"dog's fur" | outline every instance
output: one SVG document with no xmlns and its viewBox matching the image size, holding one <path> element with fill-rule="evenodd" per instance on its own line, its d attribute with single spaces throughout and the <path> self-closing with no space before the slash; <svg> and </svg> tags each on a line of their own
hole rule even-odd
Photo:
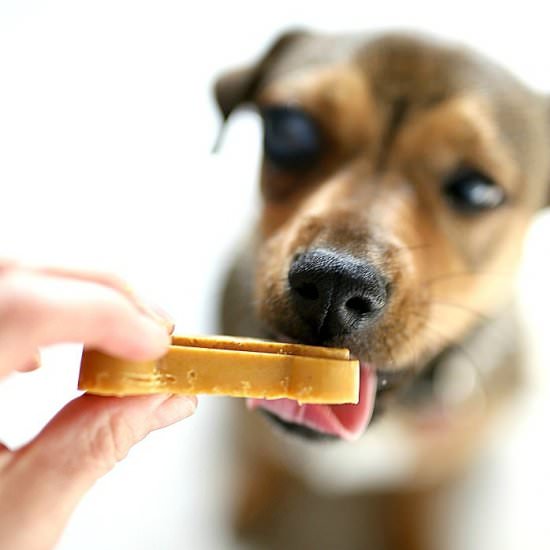
<svg viewBox="0 0 550 550">
<path fill-rule="evenodd" d="M 299 105 L 317 121 L 324 137 L 322 158 L 307 170 L 282 170 L 264 159 L 261 175 L 263 205 L 258 227 L 236 261 L 224 297 L 223 326 L 226 333 L 313 341 L 289 301 L 288 271 L 295 254 L 315 248 L 338 250 L 373 265 L 389 284 L 391 296 L 382 316 L 362 330 L 317 343 L 349 347 L 354 355 L 379 369 L 377 420 L 360 444 L 337 444 L 345 450 L 288 441 L 251 413 L 241 420 L 243 438 L 240 443 L 249 483 L 238 515 L 241 529 L 264 534 L 262 548 L 389 548 L 429 550 L 434 544 L 424 518 L 441 488 L 467 468 L 481 444 L 493 412 L 519 385 L 519 345 L 513 310 L 514 275 L 519 264 L 524 234 L 534 214 L 548 203 L 550 130 L 548 98 L 529 90 L 506 71 L 468 49 L 406 34 L 331 36 L 292 31 L 281 37 L 258 62 L 223 75 L 216 84 L 216 97 L 225 120 L 239 105 L 250 104 L 261 110 L 271 105 Z M 442 194 L 442 184 L 460 165 L 478 169 L 506 191 L 506 201 L 500 207 L 471 216 L 451 209 Z M 372 456 L 376 444 L 388 449 L 387 464 L 400 463 L 391 476 L 375 466 Z"/>
</svg>

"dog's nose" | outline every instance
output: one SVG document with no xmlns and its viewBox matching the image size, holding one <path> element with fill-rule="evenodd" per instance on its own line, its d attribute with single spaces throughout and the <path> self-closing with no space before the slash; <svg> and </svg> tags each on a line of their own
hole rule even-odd
<svg viewBox="0 0 550 550">
<path fill-rule="evenodd" d="M 290 266 L 288 279 L 294 304 L 298 313 L 323 340 L 350 333 L 362 327 L 383 309 L 387 301 L 387 294 L 385 281 L 378 271 L 370 264 L 344 254 L 322 249 L 313 249 L 297 257 Z"/>
</svg>

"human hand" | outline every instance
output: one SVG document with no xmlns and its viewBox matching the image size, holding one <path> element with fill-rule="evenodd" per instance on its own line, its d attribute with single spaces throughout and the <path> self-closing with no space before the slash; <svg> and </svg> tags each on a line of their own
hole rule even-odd
<svg viewBox="0 0 550 550">
<path fill-rule="evenodd" d="M 114 398 L 83 395 L 65 406 L 35 439 L 20 449 L 12 451 L 0 444 L 0 547 L 12 550 L 45 550 L 53 547 L 77 503 L 94 482 L 125 456 L 131 447 L 153 430 L 167 426 L 192 414 L 196 406 L 196 398 L 163 395 Z M 136 360 L 153 359 L 162 355 L 168 346 L 173 325 L 160 314 L 140 301 L 122 281 L 107 275 L 52 268 L 29 267 L 0 261 L 0 377 L 14 370 L 25 371 L 39 368 L 38 348 L 60 342 L 82 342 L 86 346 L 98 348 L 110 354 Z"/>
</svg>

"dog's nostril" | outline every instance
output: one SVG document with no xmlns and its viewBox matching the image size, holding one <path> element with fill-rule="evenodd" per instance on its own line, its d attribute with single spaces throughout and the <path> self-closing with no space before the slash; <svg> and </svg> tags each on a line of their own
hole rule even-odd
<svg viewBox="0 0 550 550">
<path fill-rule="evenodd" d="M 316 285 L 312 283 L 303 283 L 295 288 L 295 292 L 303 298 L 310 300 L 315 300 L 319 298 L 319 293 L 318 289 Z"/>
<path fill-rule="evenodd" d="M 356 314 L 361 315 L 365 315 L 371 311 L 371 305 L 367 299 L 357 296 L 346 301 L 345 306 L 346 308 Z"/>
</svg>

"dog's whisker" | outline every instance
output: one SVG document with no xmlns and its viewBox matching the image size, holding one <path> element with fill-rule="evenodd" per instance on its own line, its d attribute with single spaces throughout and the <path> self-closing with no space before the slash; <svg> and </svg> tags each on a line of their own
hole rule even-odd
<svg viewBox="0 0 550 550">
<path fill-rule="evenodd" d="M 402 335 L 399 343 L 404 347 L 405 347 L 410 355 L 410 359 L 407 360 L 407 365 L 415 370 L 417 370 L 418 365 L 420 365 L 420 361 L 422 350 L 420 345 L 414 345 L 415 340 L 414 337 L 416 335 L 419 328 L 423 328 L 422 324 L 421 327 L 415 326 L 413 330 L 407 330 L 406 326 L 400 333 Z M 415 313 L 414 317 L 419 318 L 423 322 L 428 318 Z"/>
<path fill-rule="evenodd" d="M 386 352 L 389 356 L 390 363 L 393 365 L 396 365 L 396 361 L 394 356 L 391 350 L 391 346 L 388 345 L 386 335 L 385 333 L 383 337 L 384 345 L 384 349 L 385 347 Z"/>
<path fill-rule="evenodd" d="M 493 332 L 498 340 L 503 344 L 507 344 L 508 337 L 499 327 L 495 318 L 489 316 L 474 309 L 469 306 L 448 302 L 432 301 L 431 304 L 436 306 L 438 305 L 442 306 L 453 307 L 461 310 L 477 317 L 487 324 L 487 325 Z"/>
<path fill-rule="evenodd" d="M 411 359 L 408 363 L 409 367 L 410 365 L 415 371 L 417 368 L 419 363 L 420 353 L 420 347 L 414 345 L 414 340 L 412 335 L 408 335 L 404 334 L 401 344 L 406 347 L 408 352 L 410 353 Z"/>
<path fill-rule="evenodd" d="M 450 279 L 457 278 L 471 278 L 486 277 L 503 278 L 510 279 L 516 276 L 511 272 L 501 272 L 479 271 L 466 271 L 462 272 L 453 272 L 440 275 L 420 282 L 423 285 L 429 287 L 436 283 L 440 281 L 446 281 Z"/>
<path fill-rule="evenodd" d="M 430 305 L 436 306 L 453 307 L 475 316 L 487 323 L 487 324 L 495 333 L 503 343 L 507 337 L 495 325 L 496 319 L 490 316 L 480 312 L 472 307 L 461 304 L 454 303 L 450 302 L 436 301 L 432 301 Z"/>
<path fill-rule="evenodd" d="M 410 251 L 423 250 L 429 248 L 430 248 L 434 245 L 427 243 L 423 244 L 422 244 L 407 246 L 396 247 L 391 250 L 395 251 Z"/>
<path fill-rule="evenodd" d="M 495 319 L 469 306 L 462 304 L 451 302 L 436 300 L 430 301 L 430 306 L 438 306 L 449 307 L 459 309 L 476 317 L 486 322 L 493 322 Z"/>
</svg>

